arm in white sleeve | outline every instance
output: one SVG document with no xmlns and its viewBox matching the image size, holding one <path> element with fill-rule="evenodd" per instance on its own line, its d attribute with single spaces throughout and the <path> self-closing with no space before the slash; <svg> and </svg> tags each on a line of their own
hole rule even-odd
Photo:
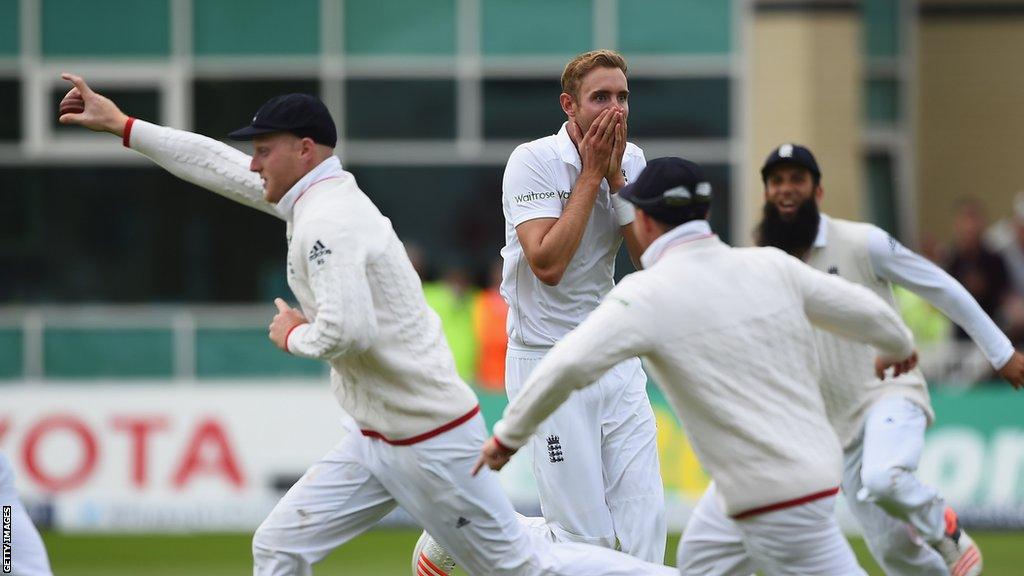
<svg viewBox="0 0 1024 576">
<path fill-rule="evenodd" d="M 131 124 L 126 143 L 133 149 L 144 155 L 175 176 L 240 203 L 281 218 L 272 204 L 263 199 L 263 182 L 258 174 L 249 170 L 251 157 L 224 143 L 198 134 L 157 125 L 135 119 Z"/>
<path fill-rule="evenodd" d="M 804 298 L 804 310 L 813 325 L 846 338 L 873 346 L 885 357 L 902 360 L 910 356 L 914 349 L 912 335 L 896 311 L 877 295 L 866 288 L 833 275 L 821 272 L 793 258 L 787 257 L 787 263 L 797 281 Z"/>
<path fill-rule="evenodd" d="M 1001 369 L 1014 353 L 1013 345 L 965 288 L 938 266 L 907 248 L 880 229 L 874 229 L 869 236 L 868 243 L 870 261 L 875 273 L 878 277 L 903 286 L 925 299 L 941 311 L 954 322 L 962 327 L 983 352 L 988 360 L 995 369 Z"/>
<path fill-rule="evenodd" d="M 334 221 L 303 222 L 303 230 L 292 240 L 301 242 L 301 253 L 311 255 L 307 265 L 308 280 L 317 306 L 317 316 L 309 323 L 298 326 L 288 336 L 286 349 L 293 354 L 307 358 L 327 360 L 343 354 L 363 352 L 371 346 L 379 331 L 366 270 L 366 246 L 355 234 L 347 233 Z"/>
<path fill-rule="evenodd" d="M 646 348 L 650 330 L 643 330 L 638 324 L 634 309 L 640 305 L 636 298 L 618 289 L 625 285 L 625 280 L 606 297 L 604 301 L 588 318 L 553 347 L 535 369 L 520 392 L 507 407 L 502 419 L 494 425 L 494 435 L 502 445 L 515 450 L 525 445 L 538 426 L 546 419 L 575 391 L 593 383 L 610 368 L 628 358 L 643 354 Z"/>
</svg>

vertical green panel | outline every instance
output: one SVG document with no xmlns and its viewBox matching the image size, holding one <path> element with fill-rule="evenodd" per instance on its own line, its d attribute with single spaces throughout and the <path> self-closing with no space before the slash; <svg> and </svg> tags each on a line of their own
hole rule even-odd
<svg viewBox="0 0 1024 576">
<path fill-rule="evenodd" d="M 19 52 L 20 35 L 19 32 L 19 0 L 0 0 L 0 56 L 17 56 Z"/>
<path fill-rule="evenodd" d="M 456 48 L 456 29 L 455 0 L 345 0 L 344 33 L 345 50 L 352 55 L 393 55 L 400 54 L 423 55 L 454 55 Z"/>
<path fill-rule="evenodd" d="M 592 49 L 592 0 L 482 0 L 482 43 L 484 55 L 572 55 Z"/>
<path fill-rule="evenodd" d="M 23 364 L 23 336 L 20 330 L 12 328 L 4 328 L 0 330 L 0 379 L 4 379 L 17 378 L 22 376 L 24 371 Z"/>
<path fill-rule="evenodd" d="M 267 337 L 266 329 L 199 329 L 196 335 L 196 369 L 198 377 L 289 376 L 319 376 L 325 373 L 325 363 L 296 357 L 278 350 Z"/>
<path fill-rule="evenodd" d="M 193 2 L 194 40 L 194 50 L 197 55 L 316 55 L 319 50 L 319 0 L 291 0 L 284 2 L 277 0 L 199 0 Z"/>
<path fill-rule="evenodd" d="M 42 0 L 41 18 L 42 24 L 42 51 L 45 56 L 58 57 L 109 56 L 145 57 L 168 55 L 170 51 L 170 19 L 169 0 L 92 0 L 85 2 L 78 0 Z"/>
<path fill-rule="evenodd" d="M 901 51 L 900 35 L 901 23 L 900 12 L 903 2 L 896 0 L 864 0 L 864 37 L 867 56 L 884 57 L 898 56 Z"/>
<path fill-rule="evenodd" d="M 898 123 L 900 116 L 900 86 L 898 81 L 890 79 L 871 79 L 866 82 L 866 119 L 869 125 L 880 126 L 893 126 Z"/>
<path fill-rule="evenodd" d="M 659 54 L 664 53 L 723 54 L 731 52 L 732 2 L 728 0 L 626 0 L 618 2 L 619 36 L 619 47 L 625 53 Z"/>
<path fill-rule="evenodd" d="M 894 236 L 899 237 L 897 210 L 897 189 L 895 175 L 895 165 L 893 157 L 886 153 L 875 153 L 868 156 L 866 160 L 867 168 L 867 179 L 869 188 L 868 201 L 871 221 Z"/>
<path fill-rule="evenodd" d="M 171 331 L 166 329 L 97 329 L 55 328 L 46 330 L 44 334 L 44 373 L 49 378 L 115 377 L 169 377 L 173 375 L 173 337 Z"/>
</svg>

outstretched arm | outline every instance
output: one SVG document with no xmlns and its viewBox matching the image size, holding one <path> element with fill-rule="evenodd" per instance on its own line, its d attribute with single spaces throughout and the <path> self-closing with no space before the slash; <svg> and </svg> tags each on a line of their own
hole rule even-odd
<svg viewBox="0 0 1024 576">
<path fill-rule="evenodd" d="M 121 137 L 124 145 L 138 151 L 175 176 L 241 203 L 279 217 L 273 205 L 264 200 L 262 179 L 249 169 L 251 157 L 224 143 L 193 133 L 156 125 L 126 116 L 110 99 L 93 91 L 82 78 L 71 74 L 63 74 L 62 78 L 74 85 L 61 102 L 59 120 L 62 124 L 79 125 L 94 131 L 107 132 Z"/>
</svg>

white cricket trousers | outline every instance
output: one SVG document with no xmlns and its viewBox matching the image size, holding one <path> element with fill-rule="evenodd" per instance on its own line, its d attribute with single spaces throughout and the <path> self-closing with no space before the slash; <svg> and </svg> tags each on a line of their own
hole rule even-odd
<svg viewBox="0 0 1024 576">
<path fill-rule="evenodd" d="M 842 534 L 834 517 L 835 496 L 825 497 L 803 504 L 736 520 L 727 516 L 719 505 L 716 487 L 713 481 L 699 501 L 688 522 L 677 552 L 679 573 L 684 576 L 748 576 L 756 572 L 766 576 L 864 576 L 865 572 L 861 569 L 849 544 Z"/>
<path fill-rule="evenodd" d="M 11 548 L 12 574 L 16 576 L 48 576 L 52 575 L 45 547 L 39 534 L 17 495 L 13 469 L 5 455 L 0 454 L 0 505 L 11 507 L 10 527 L 11 531 Z"/>
<path fill-rule="evenodd" d="M 947 576 L 949 572 L 943 557 L 928 544 L 943 537 L 945 502 L 935 489 L 920 482 L 915 475 L 923 448 L 927 418 L 922 408 L 903 396 L 884 396 L 867 411 L 862 437 L 845 450 L 845 468 L 842 488 L 849 508 L 860 524 L 869 550 L 886 573 L 891 576 Z"/>
<path fill-rule="evenodd" d="M 656 421 L 646 392 L 647 378 L 638 359 L 634 358 L 614 366 L 593 385 L 575 392 L 540 427 L 529 442 L 543 515 L 556 541 L 588 543 L 621 550 L 633 556 L 659 564 L 664 561 L 667 534 L 663 485 L 658 458 Z M 509 348 L 506 356 L 506 390 L 510 399 L 514 398 L 547 351 Z"/>
<path fill-rule="evenodd" d="M 470 474 L 487 436 L 483 418 L 479 414 L 461 425 L 416 444 L 400 446 L 364 436 L 353 428 L 322 460 L 314 464 L 286 494 L 254 534 L 253 545 L 255 576 L 312 575 L 311 566 L 332 551 L 370 528 L 399 504 L 471 575 L 577 576 L 586 575 L 634 576 L 639 574 L 674 575 L 674 569 L 645 562 L 612 550 L 579 544 L 557 544 L 531 532 L 520 523 L 495 473 L 485 468 L 475 477 Z"/>
</svg>

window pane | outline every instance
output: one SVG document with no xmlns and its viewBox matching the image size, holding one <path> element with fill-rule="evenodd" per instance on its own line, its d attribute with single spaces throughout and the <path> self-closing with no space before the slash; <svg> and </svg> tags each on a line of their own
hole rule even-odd
<svg viewBox="0 0 1024 576">
<path fill-rule="evenodd" d="M 5 111 L 0 116 L 0 141 L 16 141 L 20 139 L 21 133 L 21 91 L 20 82 L 14 79 L 0 79 L 0 110 Z"/>
<path fill-rule="evenodd" d="M 319 81 L 311 80 L 241 80 L 237 81 L 197 80 L 193 87 L 193 108 L 195 116 L 194 126 L 197 132 L 219 139 L 225 139 L 228 133 L 249 124 L 259 107 L 272 97 L 289 93 L 304 93 L 319 95 Z"/>
<path fill-rule="evenodd" d="M 160 91 L 155 88 L 106 88 L 101 85 L 90 85 L 93 89 L 112 100 L 127 115 L 155 123 L 161 123 L 160 108 Z M 50 115 L 51 125 L 56 133 L 78 133 L 82 131 L 81 127 L 59 124 L 59 117 L 56 110 Z M 58 103 L 67 91 L 67 87 L 61 86 L 51 89 L 51 102 Z"/>
<path fill-rule="evenodd" d="M 482 43 L 484 55 L 518 54 L 544 54 L 573 55 L 592 49 L 592 0 L 559 0 L 555 2 L 548 0 L 482 0 Z"/>
<path fill-rule="evenodd" d="M 869 56 L 888 57 L 900 55 L 900 13 L 902 2 L 891 0 L 864 0 L 864 38 L 866 51 Z"/>
<path fill-rule="evenodd" d="M 634 137 L 683 138 L 727 137 L 730 133 L 730 87 L 728 78 L 682 79 L 639 79 L 629 80 L 630 100 L 629 131 Z"/>
<path fill-rule="evenodd" d="M 420 0 L 348 0 L 344 5 L 344 32 L 345 50 L 352 55 L 393 55 L 397 54 L 424 55 L 454 54 L 456 33 L 455 0 L 431 0 L 427 2 Z"/>
<path fill-rule="evenodd" d="M 66 57 L 97 56 L 121 56 L 134 57 L 167 55 L 170 50 L 170 23 L 169 0 L 94 0 L 84 3 L 79 0 L 43 0 L 41 12 L 42 26 L 42 51 L 45 56 Z"/>
<path fill-rule="evenodd" d="M 199 378 L 214 377 L 266 376 L 319 376 L 325 372 L 324 363 L 300 358 L 284 353 L 277 349 L 267 337 L 266 329 L 256 328 L 254 329 L 198 329 L 196 335 L 196 371 Z"/>
<path fill-rule="evenodd" d="M 869 210 L 871 221 L 894 236 L 899 237 L 897 210 L 897 189 L 895 175 L 895 165 L 894 158 L 886 153 L 872 153 L 867 156 L 867 171 Z"/>
<path fill-rule="evenodd" d="M 319 0 L 291 0 L 284 2 L 273 0 L 202 0 L 192 2 L 194 29 L 194 50 L 197 55 L 313 55 L 319 52 Z"/>
<path fill-rule="evenodd" d="M 531 140 L 552 134 L 558 131 L 565 118 L 558 99 L 561 92 L 561 86 L 558 77 L 550 80 L 485 80 L 483 85 L 484 119 L 483 131 L 486 138 L 507 138 Z"/>
<path fill-rule="evenodd" d="M 619 34 L 619 47 L 625 53 L 689 53 L 702 54 L 731 52 L 732 1 L 722 0 L 629 0 L 618 2 Z"/>
<path fill-rule="evenodd" d="M 15 0 L 7 0 L 5 1 L 0 1 L 0 56 L 17 56 L 19 52 L 19 44 L 20 40 L 19 27 L 19 8 L 20 2 Z"/>
<path fill-rule="evenodd" d="M 347 137 L 359 139 L 452 139 L 455 135 L 455 82 L 451 80 L 359 80 L 346 83 L 346 121 Z"/>
<path fill-rule="evenodd" d="M 407 245 L 416 244 L 424 254 L 426 267 L 436 276 L 453 267 L 462 269 L 475 276 L 486 273 L 489 264 L 495 260 L 504 242 L 504 224 L 501 202 L 501 186 L 503 166 L 396 167 L 375 166 L 352 168 L 361 189 L 371 198 L 385 216 L 390 218 L 396 231 Z"/>
<path fill-rule="evenodd" d="M 900 94 L 898 81 L 889 79 L 872 79 L 867 82 L 867 94 L 866 107 L 867 121 L 869 125 L 893 126 L 898 122 L 900 115 Z"/>
<path fill-rule="evenodd" d="M 0 328 L 0 379 L 5 379 L 20 378 L 23 374 L 23 337 L 22 333 L 19 329 L 7 328 Z"/>
<path fill-rule="evenodd" d="M 45 375 L 51 378 L 111 377 L 167 377 L 173 375 L 173 341 L 171 331 L 158 329 L 101 329 L 49 328 L 44 333 L 44 349 Z"/>
</svg>

